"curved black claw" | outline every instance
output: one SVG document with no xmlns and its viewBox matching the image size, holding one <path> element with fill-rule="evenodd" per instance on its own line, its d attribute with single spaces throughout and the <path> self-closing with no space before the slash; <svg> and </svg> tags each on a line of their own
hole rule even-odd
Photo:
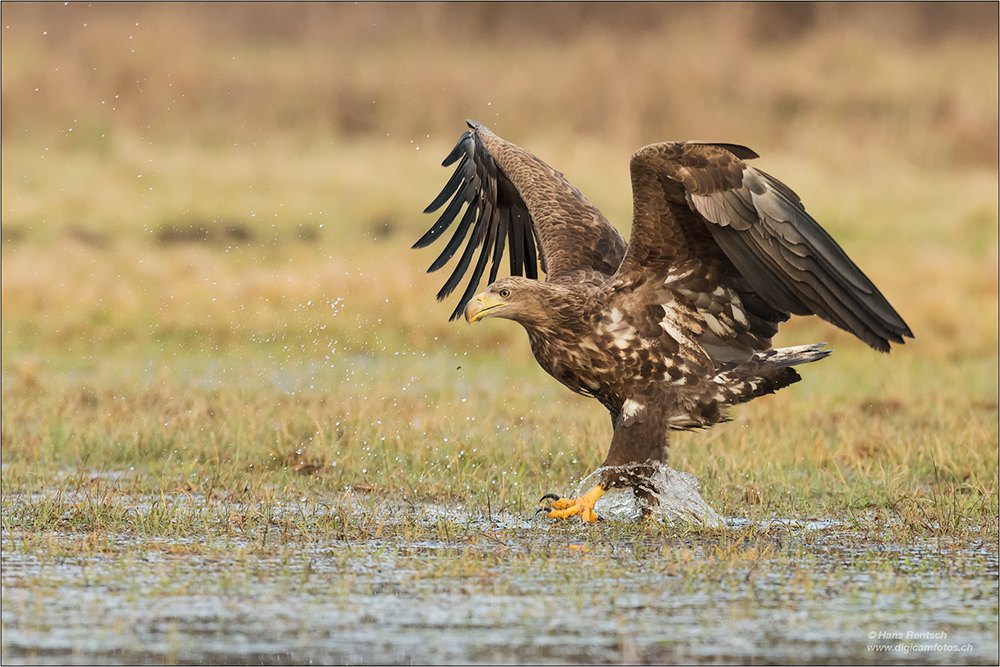
<svg viewBox="0 0 1000 667">
<path fill-rule="evenodd" d="M 558 494 L 550 493 L 545 493 L 539 501 L 539 503 L 543 503 L 548 500 L 554 502 L 560 500 L 561 498 Z M 539 508 L 535 513 L 536 518 L 539 513 L 547 513 L 552 511 L 551 505 Z"/>
</svg>

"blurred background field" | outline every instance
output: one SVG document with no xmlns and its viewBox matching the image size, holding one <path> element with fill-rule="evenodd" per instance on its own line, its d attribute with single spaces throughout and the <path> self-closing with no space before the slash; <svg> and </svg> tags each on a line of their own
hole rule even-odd
<svg viewBox="0 0 1000 667">
<path fill-rule="evenodd" d="M 608 651 L 489 653 L 476 633 L 451 661 L 831 660 L 871 662 L 862 645 L 871 613 L 889 630 L 899 618 L 972 636 L 971 662 L 996 662 L 998 403 L 998 9 L 995 3 L 564 4 L 2 3 L 2 464 L 5 660 L 76 655 L 102 618 L 107 637 L 140 636 L 143 654 L 116 654 L 120 660 L 260 660 L 211 652 L 184 620 L 190 592 L 205 590 L 259 620 L 260 589 L 279 618 L 299 618 L 282 647 L 330 632 L 328 598 L 352 611 L 342 627 L 362 639 L 377 619 L 396 642 L 413 629 L 384 609 L 387 591 L 421 601 L 406 612 L 429 615 L 432 640 L 508 603 L 517 620 L 491 628 L 553 638 L 567 630 L 543 625 L 569 608 L 607 620 Z M 782 345 L 828 341 L 836 354 L 803 370 L 803 382 L 734 411 L 732 423 L 672 439 L 671 466 L 701 477 L 709 505 L 745 523 L 728 531 L 525 523 L 543 492 L 567 493 L 603 460 L 611 430 L 604 410 L 561 387 L 535 365 L 520 327 L 508 322 L 447 323 L 454 302 L 433 300 L 446 275 L 424 273 L 437 253 L 409 249 L 434 219 L 421 213 L 450 175 L 439 164 L 463 131 L 465 118 L 479 120 L 560 170 L 627 236 L 631 212 L 628 161 L 633 150 L 655 141 L 697 139 L 746 144 L 762 156 L 757 165 L 785 181 L 900 311 L 917 338 L 883 356 L 816 318 L 788 322 L 775 342 Z M 136 599 L 183 603 L 180 634 L 137 626 L 147 610 Z M 758 521 L 819 518 L 832 530 L 801 538 Z M 303 661 L 401 661 L 397 653 L 298 654 Z M 72 624 L 65 653 L 34 653 Z M 106 612 L 90 614 L 88 585 L 111 597 Z M 714 604 L 732 621 L 722 627 L 703 612 Z M 637 617 L 650 629 L 618 636 Z M 799 641 L 805 653 L 767 653 Z M 779 629 L 758 639 L 759 621 Z M 648 601 L 616 608 L 615 597 Z"/>
<path fill-rule="evenodd" d="M 794 5 L 220 4 L 3 4 L 3 461 L 8 466 L 120 465 L 159 469 L 170 451 L 210 452 L 220 462 L 300 464 L 303 456 L 316 458 L 331 487 L 391 480 L 383 465 L 356 464 L 387 436 L 406 458 L 448 442 L 481 442 L 491 468 L 528 459 L 541 484 L 584 472 L 600 461 L 607 439 L 605 418 L 541 374 L 517 326 L 447 324 L 451 305 L 432 299 L 444 276 L 423 273 L 434 253 L 408 250 L 432 219 L 419 213 L 448 176 L 438 164 L 472 117 L 557 166 L 627 235 L 630 209 L 627 157 L 646 142 L 695 138 L 745 143 L 764 156 L 759 165 L 789 183 L 908 320 L 917 339 L 882 358 L 839 331 L 809 319 L 786 325 L 781 343 L 830 341 L 838 354 L 806 372 L 807 382 L 737 413 L 755 426 L 679 437 L 674 452 L 694 474 L 712 476 L 712 460 L 727 459 L 730 484 L 774 464 L 793 467 L 806 449 L 820 462 L 839 451 L 866 475 L 874 461 L 888 476 L 916 461 L 961 459 L 952 474 L 995 490 L 997 399 L 997 10 L 990 4 Z M 747 440 L 789 414 L 802 415 L 797 445 L 757 449 Z M 898 433 L 930 414 L 944 419 L 913 441 Z M 538 422 L 529 436 L 489 438 L 525 418 Z M 821 421 L 846 412 L 860 434 Z M 557 474 L 542 473 L 562 452 L 575 463 Z M 231 432 L 203 416 L 223 411 Z M 222 466 L 239 483 L 248 468 Z M 278 396 L 286 412 L 265 419 Z M 371 425 L 370 415 L 383 414 L 392 427 Z"/>
</svg>

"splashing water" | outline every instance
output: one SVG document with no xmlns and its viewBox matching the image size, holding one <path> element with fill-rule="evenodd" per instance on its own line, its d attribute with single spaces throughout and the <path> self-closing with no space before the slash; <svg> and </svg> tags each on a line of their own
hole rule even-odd
<svg viewBox="0 0 1000 667">
<path fill-rule="evenodd" d="M 700 492 L 701 484 L 698 478 L 688 473 L 673 470 L 667 464 L 655 464 L 653 475 L 641 477 L 645 486 L 654 493 L 657 503 L 649 509 L 651 519 L 664 521 L 692 523 L 714 528 L 725 526 L 724 519 L 713 510 L 702 497 Z M 595 510 L 601 518 L 620 521 L 634 521 L 641 518 L 648 504 L 646 499 L 638 497 L 631 488 L 612 488 L 595 503 Z M 601 474 L 609 468 L 599 468 L 582 480 L 577 489 L 577 497 L 594 485 Z M 624 471 L 637 466 L 621 466 L 614 469 Z"/>
</svg>

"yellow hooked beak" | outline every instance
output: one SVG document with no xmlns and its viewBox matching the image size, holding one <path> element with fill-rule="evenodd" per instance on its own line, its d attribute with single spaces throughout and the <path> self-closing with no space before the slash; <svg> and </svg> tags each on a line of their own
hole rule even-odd
<svg viewBox="0 0 1000 667">
<path fill-rule="evenodd" d="M 497 294 L 486 292 L 482 292 L 473 297 L 468 304 L 464 313 L 466 321 L 471 324 L 491 315 L 495 311 L 506 305 L 506 302 L 500 298 Z"/>
</svg>

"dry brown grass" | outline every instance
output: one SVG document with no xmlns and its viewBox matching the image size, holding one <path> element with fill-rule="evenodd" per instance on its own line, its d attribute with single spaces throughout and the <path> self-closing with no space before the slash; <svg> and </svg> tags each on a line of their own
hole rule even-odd
<svg viewBox="0 0 1000 667">
<path fill-rule="evenodd" d="M 453 134 L 456 120 L 471 115 L 523 139 L 547 136 L 562 144 L 590 137 L 632 148 L 655 140 L 722 137 L 775 151 L 793 149 L 811 159 L 827 153 L 854 162 L 858 151 L 881 147 L 911 161 L 997 164 L 996 7 L 990 4 L 802 5 L 532 5 L 224 4 L 102 4 L 40 5 L 25 3 L 3 7 L 3 137 L 50 148 L 117 151 L 154 142 L 192 139 L 216 152 L 288 138 L 301 144 L 337 137 L 387 138 L 400 143 Z"/>
<path fill-rule="evenodd" d="M 789 183 L 905 316 L 918 339 L 883 358 L 823 323 L 796 320 L 783 329 L 782 345 L 829 340 L 836 356 L 805 373 L 805 383 L 740 410 L 736 422 L 674 441 L 674 466 L 704 476 L 710 497 L 730 514 L 831 513 L 933 502 L 949 494 L 981 502 L 997 489 L 997 50 L 995 5 L 397 5 L 3 4 L 3 482 L 20 491 L 45 487 L 48 471 L 135 468 L 134 491 L 272 494 L 275 488 L 322 494 L 358 486 L 408 497 L 472 497 L 530 507 L 541 491 L 554 490 L 598 465 L 609 434 L 607 417 L 541 375 L 517 327 L 448 325 L 449 305 L 432 303 L 442 277 L 422 273 L 431 257 L 408 249 L 429 221 L 419 214 L 447 176 L 437 165 L 472 116 L 561 169 L 625 232 L 630 214 L 627 156 L 645 141 L 696 138 L 743 142 L 765 155 L 760 164 Z"/>
</svg>

